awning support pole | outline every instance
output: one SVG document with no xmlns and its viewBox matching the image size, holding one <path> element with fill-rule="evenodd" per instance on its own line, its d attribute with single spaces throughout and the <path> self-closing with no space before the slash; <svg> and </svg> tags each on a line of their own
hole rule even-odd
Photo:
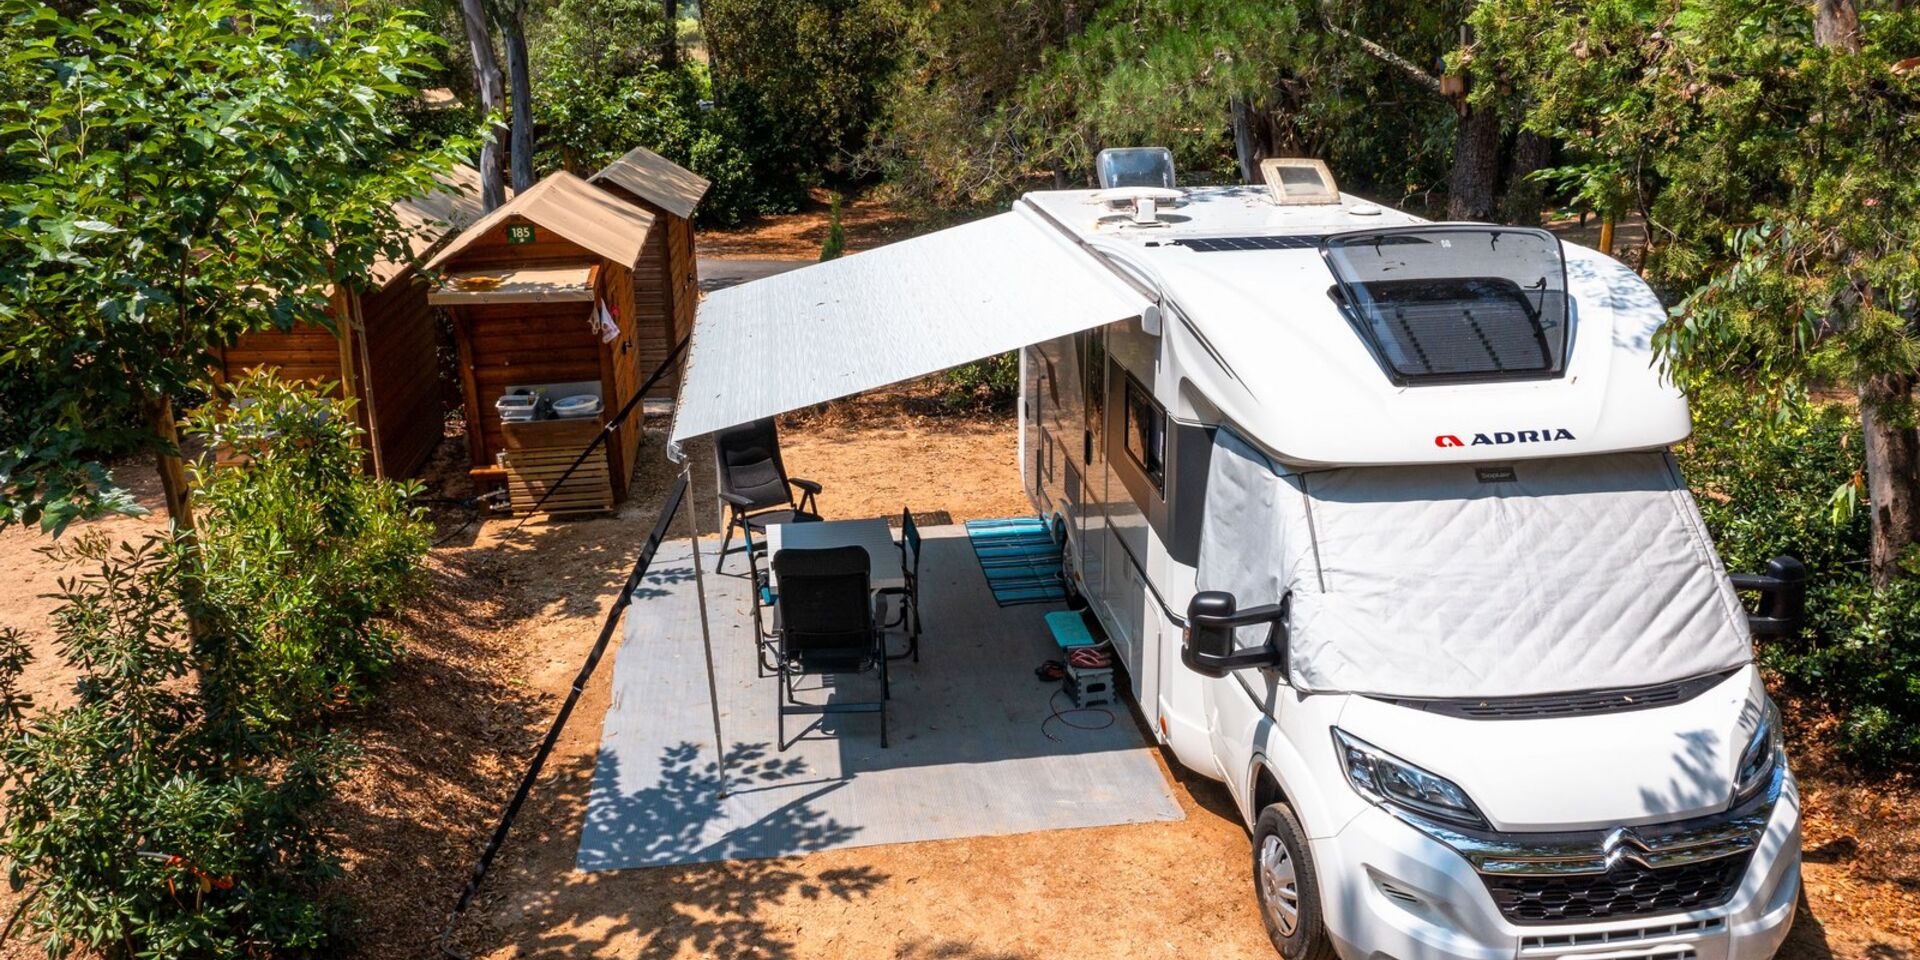
<svg viewBox="0 0 1920 960">
<path fill-rule="evenodd" d="M 690 528 L 689 538 L 696 577 L 696 590 L 705 660 L 719 781 L 718 797 L 725 798 L 728 794 L 729 784 L 727 772 L 727 747 L 722 733 L 712 644 L 697 521 L 698 509 L 690 509 L 687 514 Z M 683 466 L 682 475 L 691 489 L 691 461 Z"/>
</svg>

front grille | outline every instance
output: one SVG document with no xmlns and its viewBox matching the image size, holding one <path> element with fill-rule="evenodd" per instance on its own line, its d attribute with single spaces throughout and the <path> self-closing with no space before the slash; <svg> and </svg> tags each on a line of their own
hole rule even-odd
<svg viewBox="0 0 1920 960">
<path fill-rule="evenodd" d="M 1550 875 L 1482 875 L 1497 906 L 1510 921 L 1519 924 L 1543 924 L 1597 920 L 1687 911 L 1720 906 L 1730 899 L 1746 869 L 1752 853 L 1656 869 L 1625 861 L 1602 873 Z"/>
<path fill-rule="evenodd" d="M 1402 706 L 1465 719 L 1531 719 L 1622 712 L 1670 706 L 1689 701 L 1725 680 L 1734 671 L 1723 671 L 1715 674 L 1669 683 L 1568 693 L 1474 700 L 1449 699 L 1445 700 L 1397 698 L 1388 701 Z"/>
</svg>

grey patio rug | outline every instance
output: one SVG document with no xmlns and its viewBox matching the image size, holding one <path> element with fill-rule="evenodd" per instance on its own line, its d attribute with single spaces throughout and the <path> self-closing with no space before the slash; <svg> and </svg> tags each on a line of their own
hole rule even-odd
<svg viewBox="0 0 1920 960">
<path fill-rule="evenodd" d="M 1086 731 L 1052 719 L 1053 705 L 1070 706 L 1056 685 L 1035 681 L 1031 668 L 1057 653 L 1043 623 L 1044 607 L 999 607 L 980 576 L 963 530 L 927 528 L 922 587 L 925 625 L 920 662 L 895 661 L 889 718 L 892 746 L 880 749 L 877 716 L 788 717 L 788 737 L 813 724 L 785 753 L 775 749 L 775 679 L 758 677 L 742 556 L 729 557 L 726 576 L 712 575 L 713 541 L 702 542 L 731 789 L 721 797 L 689 547 L 684 540 L 664 546 L 628 612 L 577 858 L 580 870 L 602 870 L 791 855 L 835 848 L 1181 819 L 1160 764 L 1126 707 L 1114 707 L 1111 726 Z M 818 703 L 836 692 L 811 678 L 801 698 Z M 848 698 L 870 698 L 872 678 L 849 679 Z M 1074 714 L 1080 726 L 1099 725 L 1099 715 Z"/>
</svg>

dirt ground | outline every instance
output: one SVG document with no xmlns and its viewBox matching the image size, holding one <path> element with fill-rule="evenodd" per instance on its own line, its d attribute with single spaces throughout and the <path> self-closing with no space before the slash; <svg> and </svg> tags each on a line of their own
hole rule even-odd
<svg viewBox="0 0 1920 960">
<path fill-rule="evenodd" d="M 752 218 L 734 229 L 703 229 L 697 238 L 701 257 L 817 260 L 829 231 L 830 191 L 815 188 L 803 208 L 793 214 Z M 939 228 L 947 223 L 970 219 L 963 214 L 945 214 L 935 217 L 912 213 L 889 201 L 884 189 L 854 191 L 844 195 L 841 221 L 848 252 L 864 250 Z"/>
</svg>

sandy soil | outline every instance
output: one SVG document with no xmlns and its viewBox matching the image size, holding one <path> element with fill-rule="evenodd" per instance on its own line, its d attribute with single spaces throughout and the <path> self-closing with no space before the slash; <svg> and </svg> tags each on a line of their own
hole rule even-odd
<svg viewBox="0 0 1920 960">
<path fill-rule="evenodd" d="M 731 229 L 703 229 L 697 238 L 701 257 L 817 260 L 829 230 L 830 191 L 815 188 L 803 209 L 793 214 L 754 218 Z M 843 198 L 841 222 L 848 252 L 864 250 L 929 231 L 945 225 L 972 218 L 962 213 L 946 213 L 936 216 L 914 214 L 888 201 L 883 188 L 851 190 Z"/>
</svg>

